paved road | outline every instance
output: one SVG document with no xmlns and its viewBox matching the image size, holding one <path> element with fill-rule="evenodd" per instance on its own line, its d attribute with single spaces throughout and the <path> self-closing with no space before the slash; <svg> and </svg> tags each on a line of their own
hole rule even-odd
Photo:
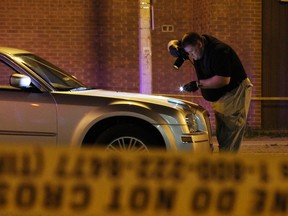
<svg viewBox="0 0 288 216">
<path fill-rule="evenodd" d="M 244 154 L 251 154 L 249 153 L 258 154 L 268 154 L 288 154 L 288 137 L 255 137 L 251 138 L 244 138 L 239 153 Z M 215 150 L 214 152 L 217 153 L 218 151 L 218 144 L 216 138 L 217 137 L 213 137 L 213 142 Z"/>
</svg>

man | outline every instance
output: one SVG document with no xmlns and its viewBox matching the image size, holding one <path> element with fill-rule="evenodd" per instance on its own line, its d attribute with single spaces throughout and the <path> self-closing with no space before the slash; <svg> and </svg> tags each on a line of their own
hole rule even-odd
<svg viewBox="0 0 288 216">
<path fill-rule="evenodd" d="M 215 113 L 216 127 L 216 134 L 219 145 L 219 151 L 224 151 L 237 152 L 239 149 L 244 135 L 246 123 L 251 97 L 251 89 L 252 85 L 245 71 L 239 58 L 234 50 L 228 45 L 219 40 L 214 37 L 207 35 L 200 35 L 194 32 L 189 32 L 183 36 L 182 41 L 173 40 L 168 43 L 168 48 L 171 54 L 176 57 L 181 58 L 184 60 L 188 59 L 194 64 L 198 80 L 190 82 L 183 86 L 183 91 L 194 92 L 200 88 L 202 95 L 206 100 L 211 102 L 212 107 Z M 188 58 L 191 56 L 192 60 Z"/>
</svg>

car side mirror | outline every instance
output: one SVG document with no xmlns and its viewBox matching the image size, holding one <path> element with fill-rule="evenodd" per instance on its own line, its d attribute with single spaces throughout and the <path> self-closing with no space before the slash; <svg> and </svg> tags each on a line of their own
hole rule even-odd
<svg viewBox="0 0 288 216">
<path fill-rule="evenodd" d="M 30 87 L 31 82 L 31 78 L 23 74 L 12 74 L 10 77 L 10 85 L 17 88 L 30 88 L 31 86 Z"/>
</svg>

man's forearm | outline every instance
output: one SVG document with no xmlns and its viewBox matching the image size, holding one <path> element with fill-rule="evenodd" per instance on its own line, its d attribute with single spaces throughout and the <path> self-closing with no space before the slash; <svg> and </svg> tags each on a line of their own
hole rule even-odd
<svg viewBox="0 0 288 216">
<path fill-rule="evenodd" d="M 223 87 L 229 84 L 230 80 L 230 77 L 225 77 L 216 75 L 216 76 L 211 77 L 211 78 L 199 80 L 198 82 L 198 86 L 199 88 L 208 89 L 215 89 Z"/>
</svg>

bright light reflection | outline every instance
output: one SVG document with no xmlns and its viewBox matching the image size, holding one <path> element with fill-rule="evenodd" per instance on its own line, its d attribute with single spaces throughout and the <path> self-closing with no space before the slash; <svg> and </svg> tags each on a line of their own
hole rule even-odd
<svg viewBox="0 0 288 216">
<path fill-rule="evenodd" d="M 41 105 L 39 104 L 31 104 L 31 106 L 35 107 L 39 107 Z"/>
<path fill-rule="evenodd" d="M 16 60 L 22 63 L 25 62 L 21 59 L 23 58 L 17 57 L 15 57 Z"/>
</svg>

